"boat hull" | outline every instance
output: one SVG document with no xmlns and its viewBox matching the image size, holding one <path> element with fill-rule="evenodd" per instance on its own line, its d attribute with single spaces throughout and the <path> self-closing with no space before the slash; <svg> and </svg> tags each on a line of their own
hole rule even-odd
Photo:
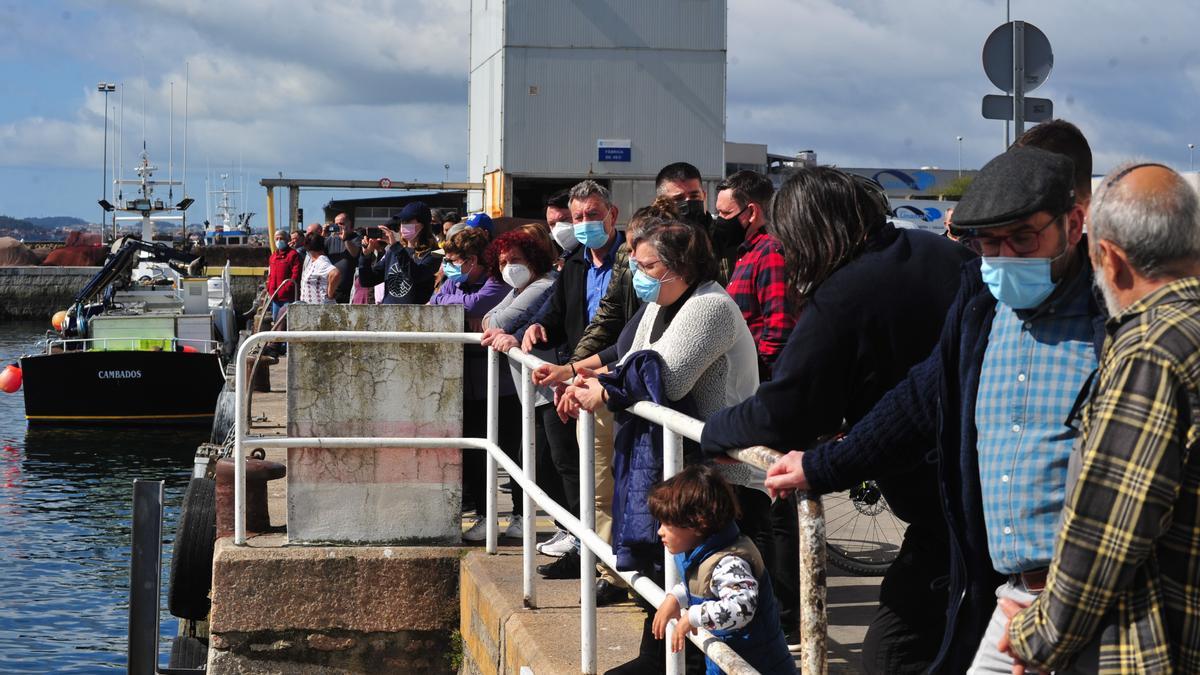
<svg viewBox="0 0 1200 675">
<path fill-rule="evenodd" d="M 28 356 L 21 359 L 26 418 L 31 425 L 74 425 L 87 424 L 150 425 L 186 423 L 210 424 L 214 413 L 216 400 L 225 380 L 219 355 L 206 353 L 158 351 L 79 351 Z"/>
</svg>

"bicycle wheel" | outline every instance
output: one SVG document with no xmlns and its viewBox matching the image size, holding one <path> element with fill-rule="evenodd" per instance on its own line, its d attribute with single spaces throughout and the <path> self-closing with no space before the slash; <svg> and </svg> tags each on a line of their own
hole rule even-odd
<svg viewBox="0 0 1200 675">
<path fill-rule="evenodd" d="M 823 499 L 826 523 L 827 557 L 832 564 L 845 571 L 862 576 L 882 576 L 897 556 L 907 524 L 895 516 L 875 481 L 866 481 L 845 492 L 826 495 Z"/>
</svg>

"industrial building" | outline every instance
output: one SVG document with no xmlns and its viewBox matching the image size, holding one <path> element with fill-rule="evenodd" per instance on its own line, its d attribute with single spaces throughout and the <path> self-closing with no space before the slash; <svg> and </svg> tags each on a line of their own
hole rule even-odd
<svg viewBox="0 0 1200 675">
<path fill-rule="evenodd" d="M 653 178 L 665 164 L 686 160 L 700 169 L 710 193 L 725 173 L 726 0 L 536 0 L 472 0 L 469 87 L 469 181 L 485 185 L 482 195 L 470 194 L 468 208 L 499 216 L 541 217 L 545 197 L 588 177 L 610 187 L 623 220 L 654 198 Z"/>
</svg>

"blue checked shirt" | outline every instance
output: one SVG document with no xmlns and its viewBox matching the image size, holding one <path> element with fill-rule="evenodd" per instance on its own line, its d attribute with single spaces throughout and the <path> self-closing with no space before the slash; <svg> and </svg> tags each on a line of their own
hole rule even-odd
<svg viewBox="0 0 1200 675">
<path fill-rule="evenodd" d="M 1076 398 L 1097 364 L 1093 343 L 1093 329 L 1088 309 L 1091 290 L 1090 275 L 1079 273 L 1062 296 L 1033 310 L 1015 310 L 998 302 L 981 371 L 976 410 L 977 446 L 984 515 L 991 559 L 995 570 L 1007 574 L 1047 567 L 1051 561 L 1065 495 L 1068 460 L 1077 432 L 1065 424 Z"/>
</svg>

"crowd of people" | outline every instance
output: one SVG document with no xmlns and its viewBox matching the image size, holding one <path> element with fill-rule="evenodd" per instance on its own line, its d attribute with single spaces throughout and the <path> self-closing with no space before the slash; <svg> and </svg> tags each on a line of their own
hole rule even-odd
<svg viewBox="0 0 1200 675">
<path fill-rule="evenodd" d="M 464 354 L 464 437 L 485 436 L 485 348 L 531 352 L 546 362 L 532 372 L 538 486 L 574 515 L 592 508 L 598 535 L 612 544 L 618 567 L 662 580 L 663 546 L 673 555 L 683 580 L 657 609 L 647 605 L 640 653 L 614 673 L 660 672 L 665 649 L 686 649 L 689 673 L 715 668 L 684 637 L 697 626 L 711 631 L 763 673 L 791 672 L 800 641 L 796 492 L 829 493 L 874 479 L 892 511 L 908 525 L 863 644 L 863 668 L 870 673 L 1008 673 L 1017 668 L 1062 672 L 1199 672 L 1200 460 L 1189 455 L 1200 434 L 1200 198 L 1181 176 L 1159 163 L 1124 164 L 1104 178 L 1093 198 L 1091 148 L 1076 126 L 1056 119 L 1033 128 L 980 171 L 954 210 L 945 237 L 892 225 L 885 191 L 874 181 L 830 167 L 798 168 L 778 188 L 764 175 L 742 170 L 718 184 L 711 206 L 700 171 L 684 161 L 665 166 L 656 178 L 656 198 L 624 223 L 608 189 L 590 179 L 546 200 L 545 220 L 499 233 L 482 213 L 449 226 L 422 203 L 409 203 L 390 226 L 358 234 L 342 213 L 330 229 L 278 236 L 268 281 L 276 313 L 291 301 L 462 305 L 468 330 L 484 337 Z M 598 605 L 627 601 L 631 594 L 612 569 L 583 569 L 577 538 L 561 528 L 537 547 L 550 561 L 537 568 L 547 578 L 595 577 Z M 701 442 L 685 444 L 685 470 L 664 483 L 662 432 L 627 410 L 638 401 L 657 402 L 706 422 Z M 499 445 L 519 463 L 521 368 L 515 365 L 501 377 Z M 481 453 L 463 453 L 465 541 L 483 540 L 484 470 Z M 595 504 L 579 504 L 579 411 L 594 414 Z M 766 473 L 728 459 L 727 451 L 758 444 L 789 452 Z M 503 534 L 521 537 L 520 487 L 512 484 L 514 513 Z"/>
</svg>

